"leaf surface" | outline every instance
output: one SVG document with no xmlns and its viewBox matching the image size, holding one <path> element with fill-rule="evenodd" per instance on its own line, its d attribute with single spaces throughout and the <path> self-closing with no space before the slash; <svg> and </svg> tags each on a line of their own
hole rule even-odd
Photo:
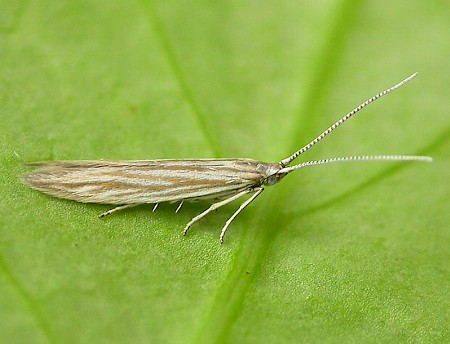
<svg viewBox="0 0 450 344">
<path fill-rule="evenodd" d="M 99 0 L 68 2 L 38 1 L 0 2 L 0 342 L 89 343 L 161 342 L 178 343 L 244 342 L 373 343 L 448 341 L 449 277 L 449 165 L 448 78 L 450 46 L 446 33 L 450 11 L 445 2 L 402 1 L 393 3 L 346 1 L 291 2 L 194 1 L 114 2 Z M 186 238 L 180 235 L 185 224 L 208 205 L 204 203 L 187 204 L 175 215 L 176 204 L 162 204 L 154 214 L 150 205 L 131 209 L 101 221 L 96 217 L 109 206 L 83 204 L 51 198 L 31 190 L 20 182 L 20 175 L 27 170 L 22 163 L 43 160 L 189 158 L 229 158 L 248 157 L 264 161 L 279 161 L 308 142 L 334 121 L 371 96 L 418 70 L 420 78 L 371 106 L 305 155 L 304 160 L 356 154 L 418 154 L 434 156 L 433 164 L 357 163 L 310 168 L 293 174 L 265 192 L 232 223 L 223 246 L 218 243 L 220 229 L 239 204 L 228 205 L 194 226 Z"/>
</svg>

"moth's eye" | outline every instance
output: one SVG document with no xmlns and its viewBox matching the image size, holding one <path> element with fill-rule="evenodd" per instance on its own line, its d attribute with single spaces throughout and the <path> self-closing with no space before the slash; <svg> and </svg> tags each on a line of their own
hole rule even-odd
<svg viewBox="0 0 450 344">
<path fill-rule="evenodd" d="M 272 175 L 268 177 L 267 178 L 265 182 L 266 186 L 267 184 L 268 186 L 273 185 L 279 181 L 279 179 L 278 175 Z"/>
</svg>

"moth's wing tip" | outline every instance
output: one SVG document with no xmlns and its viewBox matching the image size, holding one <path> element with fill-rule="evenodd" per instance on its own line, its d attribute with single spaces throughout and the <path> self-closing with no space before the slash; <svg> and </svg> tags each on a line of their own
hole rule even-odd
<svg viewBox="0 0 450 344">
<path fill-rule="evenodd" d="M 36 174 L 35 171 L 30 171 L 32 172 L 27 172 L 22 174 L 19 178 L 20 181 L 25 185 L 32 187 L 34 186 L 36 178 Z"/>
<path fill-rule="evenodd" d="M 51 166 L 52 162 L 41 161 L 37 161 L 35 162 L 26 162 L 22 164 L 25 165 L 23 166 L 35 168 L 33 170 L 23 173 L 20 177 L 21 182 L 24 184 L 33 188 L 35 188 L 37 184 L 41 181 L 43 176 L 42 173 L 46 171 L 45 167 L 47 167 Z"/>
<path fill-rule="evenodd" d="M 19 179 L 20 179 L 22 183 L 31 187 L 33 187 L 35 180 L 36 182 L 37 172 L 38 170 L 46 165 L 49 162 L 37 161 L 35 162 L 25 162 L 24 161 L 23 166 L 37 168 L 37 169 L 26 172 L 21 175 Z"/>
</svg>

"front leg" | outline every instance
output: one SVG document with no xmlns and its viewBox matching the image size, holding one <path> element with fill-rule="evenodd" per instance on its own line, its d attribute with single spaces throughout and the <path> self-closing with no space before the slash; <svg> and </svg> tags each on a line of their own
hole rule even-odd
<svg viewBox="0 0 450 344">
<path fill-rule="evenodd" d="M 264 189 L 262 188 L 256 188 L 252 190 L 256 193 L 253 195 L 241 205 L 238 209 L 227 221 L 221 232 L 220 237 L 220 243 L 223 244 L 224 240 L 224 236 L 227 230 L 227 229 L 236 216 L 247 206 L 259 196 Z"/>
<path fill-rule="evenodd" d="M 254 192 L 254 188 L 252 188 L 240 192 L 236 194 L 235 195 L 221 201 L 215 203 L 210 206 L 209 208 L 193 218 L 185 227 L 183 231 L 183 235 L 186 235 L 190 227 L 196 222 L 205 216 L 212 211 L 221 207 L 239 198 L 248 193 L 253 192 Z"/>
</svg>

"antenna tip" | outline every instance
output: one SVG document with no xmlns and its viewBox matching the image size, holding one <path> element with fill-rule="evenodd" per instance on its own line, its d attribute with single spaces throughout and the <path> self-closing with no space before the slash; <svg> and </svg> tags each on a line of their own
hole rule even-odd
<svg viewBox="0 0 450 344">
<path fill-rule="evenodd" d="M 418 72 L 416 72 L 414 73 L 405 79 L 405 82 L 409 81 L 413 79 L 418 76 Z"/>
</svg>

